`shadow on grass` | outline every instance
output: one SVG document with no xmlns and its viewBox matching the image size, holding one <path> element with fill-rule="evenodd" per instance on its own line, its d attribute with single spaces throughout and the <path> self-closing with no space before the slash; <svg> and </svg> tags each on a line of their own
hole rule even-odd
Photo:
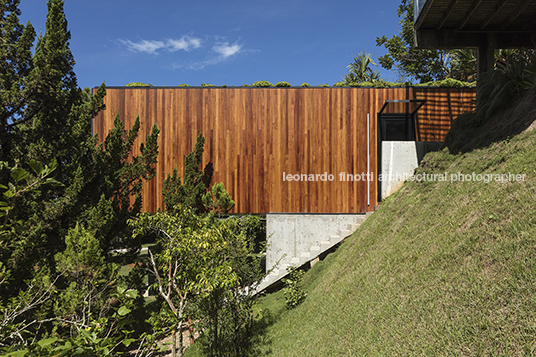
<svg viewBox="0 0 536 357">
<path fill-rule="evenodd" d="M 526 92 L 525 94 L 519 101 L 510 103 L 510 107 L 504 109 L 491 117 L 486 117 L 482 114 L 477 115 L 473 112 L 467 113 L 460 116 L 454 121 L 444 141 L 444 147 L 448 148 L 450 153 L 454 154 L 470 152 L 476 149 L 487 147 L 496 142 L 502 141 L 521 133 L 526 130 L 533 127 L 536 116 L 536 106 L 533 101 L 536 96 L 536 88 Z"/>
</svg>

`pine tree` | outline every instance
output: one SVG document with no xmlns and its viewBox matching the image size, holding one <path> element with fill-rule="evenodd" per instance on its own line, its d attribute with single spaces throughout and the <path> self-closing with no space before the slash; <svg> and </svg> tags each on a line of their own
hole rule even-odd
<svg viewBox="0 0 536 357">
<path fill-rule="evenodd" d="M 13 128 L 19 121 L 26 104 L 26 99 L 31 94 L 24 82 L 31 68 L 31 50 L 35 36 L 35 32 L 30 22 L 24 27 L 19 21 L 20 11 L 18 7 L 20 0 L 0 0 L 0 103 L 0 161 L 9 162 L 11 153 Z M 4 170 L 0 177 L 5 181 L 8 173 Z"/>
<path fill-rule="evenodd" d="M 11 129 L 2 131 L 10 145 L 5 147 L 2 140 L 3 158 L 11 167 L 15 165 L 23 166 L 32 159 L 47 165 L 54 161 L 58 163 L 53 177 L 64 185 L 46 187 L 19 200 L 15 208 L 17 217 L 25 223 L 25 229 L 12 238 L 16 243 L 9 259 L 9 267 L 12 272 L 14 289 L 30 276 L 34 266 L 45 266 L 55 271 L 54 255 L 65 248 L 65 238 L 69 230 L 80 223 L 98 240 L 106 256 L 112 246 L 129 247 L 131 234 L 126 224 L 126 218 L 137 214 L 141 206 L 141 182 L 153 178 L 158 151 L 157 138 L 159 132 L 155 125 L 145 144 L 140 147 L 140 154 L 129 159 L 139 131 L 139 120 L 127 133 L 122 122 L 116 117 L 115 126 L 102 145 L 98 145 L 98 138 L 91 135 L 91 121 L 103 107 L 102 100 L 105 95 L 104 82 L 93 97 L 88 91 L 79 89 L 73 68 L 75 63 L 69 47 L 70 36 L 63 9 L 64 2 L 60 0 L 49 0 L 45 33 L 38 40 L 32 60 L 20 60 L 19 80 L 11 79 L 14 88 L 2 98 L 4 122 L 11 124 Z M 22 27 L 18 26 L 21 36 L 12 36 L 13 43 L 6 47 L 29 49 L 27 41 L 32 31 L 23 36 Z M 12 10 L 5 18 L 13 17 L 12 13 L 18 14 L 18 2 L 12 1 L 2 8 Z M 15 111 L 15 102 L 22 103 Z M 10 53 L 4 51 L 9 63 Z M 5 99 L 14 98 L 11 102 Z"/>
<path fill-rule="evenodd" d="M 181 184 L 181 177 L 177 175 L 177 170 L 175 167 L 172 175 L 168 175 L 163 184 L 163 192 L 165 210 L 169 212 L 173 212 L 176 206 L 180 204 L 191 209 L 195 214 L 207 212 L 207 208 L 204 204 L 203 199 L 207 192 L 208 187 L 212 178 L 212 166 L 210 163 L 206 165 L 204 171 L 200 169 L 204 147 L 205 139 L 200 132 L 197 138 L 193 151 L 185 157 L 185 174 Z"/>
<path fill-rule="evenodd" d="M 115 276 L 110 261 L 111 247 L 138 248 L 125 221 L 139 212 L 141 205 L 141 189 L 143 181 L 152 179 L 158 154 L 157 140 L 159 132 L 156 126 L 139 149 L 139 154 L 132 153 L 140 126 L 139 118 L 131 129 L 126 130 L 120 119 L 116 118 L 114 128 L 102 142 L 91 133 L 92 120 L 103 107 L 105 93 L 104 82 L 95 95 L 79 88 L 73 68 L 75 63 L 69 47 L 70 35 L 63 10 L 64 1 L 49 0 L 45 33 L 39 37 L 33 57 L 31 53 L 35 33 L 31 25 L 22 26 L 18 20 L 18 0 L 0 0 L 0 52 L 2 71 L 0 75 L 0 178 L 1 209 L 10 213 L 0 228 L 0 311 L 5 306 L 14 306 L 20 312 L 16 322 L 12 319 L 7 323 L 21 327 L 20 322 L 52 318 L 56 312 L 63 321 L 87 320 L 90 309 L 103 314 L 104 321 L 113 320 L 115 315 L 104 316 L 112 304 Z M 52 326 L 35 324 L 20 331 L 35 341 L 40 335 L 52 332 Z M 16 191 L 21 182 L 40 182 L 44 183 L 19 193 L 15 201 L 5 202 L 6 194 Z M 27 309 L 25 294 L 44 300 Z M 32 286 L 48 286 L 45 295 L 32 293 Z M 39 167 L 48 167 L 46 180 L 38 177 Z M 0 319 L 0 334 L 6 330 L 5 320 Z M 61 334 L 63 328 L 56 326 L 55 333 Z M 44 184 L 53 179 L 54 185 Z"/>
</svg>

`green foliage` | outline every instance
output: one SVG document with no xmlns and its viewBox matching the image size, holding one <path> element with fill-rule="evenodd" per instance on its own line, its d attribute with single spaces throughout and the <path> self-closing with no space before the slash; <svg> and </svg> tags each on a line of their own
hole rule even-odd
<svg viewBox="0 0 536 357">
<path fill-rule="evenodd" d="M 291 87 L 291 84 L 289 82 L 281 81 L 279 82 L 277 82 L 275 86 L 278 87 Z"/>
<path fill-rule="evenodd" d="M 489 74 L 483 79 L 477 92 L 477 103 L 475 111 L 467 113 L 457 118 L 453 123 L 451 129 L 447 134 L 444 144 L 451 153 L 465 152 L 488 146 L 493 142 L 505 140 L 516 135 L 530 127 L 533 121 L 533 110 L 532 105 L 536 89 L 532 83 L 536 83 L 536 78 L 534 69 L 535 63 L 534 53 L 529 52 L 521 52 L 509 57 L 506 62 L 499 62 L 497 69 Z M 518 109 L 512 106 L 521 99 Z"/>
<path fill-rule="evenodd" d="M 170 318 L 167 323 L 171 328 L 174 349 L 176 348 L 175 335 L 179 333 L 179 355 L 182 355 L 182 337 L 181 328 L 187 317 L 185 313 L 186 306 L 195 295 L 199 300 L 213 295 L 215 291 L 226 291 L 231 287 L 239 284 L 239 277 L 233 268 L 232 254 L 239 252 L 240 247 L 224 221 L 218 224 L 211 215 L 203 217 L 198 216 L 189 209 L 180 205 L 176 209 L 176 215 L 160 212 L 153 214 L 143 214 L 136 220 L 130 222 L 134 229 L 134 234 L 143 234 L 148 231 L 152 231 L 157 234 L 162 251 L 155 256 L 149 249 L 151 267 L 156 280 L 154 287 L 166 303 L 170 313 Z"/>
<path fill-rule="evenodd" d="M 231 198 L 229 194 L 225 189 L 223 183 L 219 183 L 212 186 L 212 190 L 206 193 L 203 197 L 203 203 L 205 208 L 218 214 L 227 213 L 234 207 L 235 203 Z"/>
<path fill-rule="evenodd" d="M 253 87 L 271 87 L 275 86 L 270 82 L 265 80 L 261 81 L 257 81 L 252 84 Z"/>
<path fill-rule="evenodd" d="M 126 327 L 115 318 L 127 313 L 117 305 L 121 299 L 115 295 L 115 267 L 110 263 L 112 247 L 136 248 L 125 219 L 138 213 L 141 205 L 141 182 L 153 178 L 158 149 L 157 143 L 158 131 L 156 126 L 136 157 L 131 155 L 132 147 L 138 136 L 139 120 L 129 132 L 117 117 L 114 123 L 114 128 L 101 145 L 91 133 L 91 121 L 103 107 L 104 83 L 93 96 L 90 91 L 79 89 L 73 69 L 75 61 L 69 48 L 70 35 L 63 9 L 64 1 L 49 0 L 46 30 L 39 38 L 32 56 L 33 29 L 29 23 L 26 27 L 18 24 L 18 0 L 0 2 L 0 20 L 3 43 L 0 50 L 5 69 L 0 76 L 0 163 L 0 183 L 4 184 L 0 208 L 2 224 L 0 231 L 0 308 L 3 318 L 0 322 L 2 351 L 13 351 L 24 346 L 31 352 L 37 345 L 32 343 L 52 335 L 71 344 L 94 322 L 106 327 L 98 338 L 125 335 Z M 98 345 L 107 344 L 104 338 Z"/>
<path fill-rule="evenodd" d="M 302 87 L 309 87 L 311 86 L 307 83 L 305 82 L 300 85 Z"/>
<path fill-rule="evenodd" d="M 73 276 L 74 280 L 83 284 L 93 281 L 99 278 L 99 273 L 105 266 L 105 258 L 99 244 L 99 241 L 89 232 L 78 224 L 74 228 L 70 230 L 65 238 L 66 246 L 65 251 L 55 254 L 56 265 L 57 269 L 67 275 Z"/>
<path fill-rule="evenodd" d="M 178 85 L 178 87 L 189 87 L 191 86 L 185 83 L 182 84 Z"/>
<path fill-rule="evenodd" d="M 366 82 L 356 83 L 349 84 L 349 86 L 356 87 L 363 87 L 382 88 L 399 87 L 404 86 L 404 84 L 398 83 L 394 83 L 381 80 L 377 80 L 379 81 L 370 82 Z"/>
<path fill-rule="evenodd" d="M 174 215 L 162 212 L 154 214 L 141 214 L 138 219 L 130 221 L 135 234 L 146 234 L 152 232 L 157 235 L 160 250 L 156 253 L 149 249 L 150 260 L 149 265 L 156 282 L 153 286 L 163 301 L 162 308 L 149 319 L 152 330 L 143 334 L 141 350 L 150 351 L 156 349 L 156 341 L 166 336 L 172 335 L 172 345 L 178 353 L 182 353 L 182 336 L 179 332 L 187 320 L 195 321 L 197 330 L 204 334 L 203 343 L 206 352 L 210 355 L 239 355 L 250 348 L 250 338 L 253 321 L 256 316 L 256 304 L 258 296 L 252 293 L 265 274 L 260 263 L 264 252 L 264 244 L 258 244 L 258 236 L 263 234 L 263 225 L 257 216 L 233 217 L 223 220 L 215 219 L 213 214 L 200 216 L 193 213 L 190 209 L 179 205 Z"/>
<path fill-rule="evenodd" d="M 214 257 L 213 264 L 230 263 L 231 271 L 236 275 L 237 279 L 234 283 L 222 288 L 213 289 L 207 294 L 198 294 L 195 304 L 195 310 L 198 314 L 193 316 L 198 320 L 198 329 L 203 332 L 204 337 L 202 341 L 206 356 L 245 356 L 252 351 L 251 339 L 253 331 L 253 323 L 258 314 L 257 304 L 258 296 L 253 292 L 264 276 L 261 261 L 265 247 L 256 245 L 256 238 L 261 225 L 259 218 L 254 216 L 245 217 L 232 217 L 226 220 L 217 222 L 217 226 L 223 237 L 226 244 L 225 250 L 219 255 Z"/>
<path fill-rule="evenodd" d="M 286 303 L 287 308 L 291 309 L 296 307 L 304 301 L 307 295 L 307 294 L 303 289 L 301 285 L 301 281 L 305 272 L 294 267 L 290 267 L 286 269 L 289 274 L 287 278 L 282 279 L 282 281 L 285 285 L 284 292 Z"/>
<path fill-rule="evenodd" d="M 522 96 L 523 92 L 536 86 L 536 55 L 534 51 L 526 50 L 511 55 L 503 61 L 499 62 L 496 70 L 489 73 L 483 79 L 477 95 L 477 105 L 475 113 L 477 117 L 482 119 L 491 117 L 502 110 L 510 108 L 515 101 Z"/>
<path fill-rule="evenodd" d="M 319 84 L 318 87 L 329 87 L 329 84 L 325 83 L 326 84 Z"/>
<path fill-rule="evenodd" d="M 476 70 L 477 66 L 476 51 L 475 49 L 456 49 L 450 51 L 451 60 L 450 61 L 450 70 L 449 77 L 465 82 L 476 82 Z"/>
<path fill-rule="evenodd" d="M 217 87 L 217 86 L 213 84 L 203 83 L 200 85 L 203 87 Z"/>
<path fill-rule="evenodd" d="M 9 1 L 4 0 L 0 2 L 0 38 L 2 38 L 2 44 L 0 47 L 0 63 L 2 63 L 2 70 L 0 74 L 0 143 L 0 161 L 6 161 L 13 146 L 13 138 L 11 134 L 14 126 L 19 122 L 18 118 L 22 115 L 26 103 L 26 99 L 34 89 L 24 85 L 24 78 L 29 74 L 31 66 L 32 49 L 35 36 L 35 32 L 33 27 L 30 22 L 24 27 L 19 21 L 20 10 L 18 8 L 19 1 L 15 0 Z"/>
<path fill-rule="evenodd" d="M 126 83 L 125 87 L 153 87 L 153 85 L 149 83 L 137 82 L 131 82 L 127 84 Z"/>
<path fill-rule="evenodd" d="M 347 66 L 349 73 L 344 76 L 344 81 L 345 85 L 350 85 L 359 83 L 364 82 L 375 82 L 381 79 L 380 74 L 378 71 L 371 70 L 370 66 L 378 66 L 373 60 L 371 54 L 365 52 L 361 52 L 354 56 L 353 57 L 353 62 Z"/>
<path fill-rule="evenodd" d="M 194 213 L 199 213 L 206 212 L 207 208 L 204 204 L 204 198 L 207 194 L 207 189 L 212 178 L 213 169 L 211 162 L 205 166 L 204 171 L 200 170 L 204 148 L 205 139 L 200 132 L 197 138 L 193 151 L 185 157 L 185 175 L 183 181 L 178 174 L 175 167 L 171 176 L 169 174 L 163 183 L 163 188 L 162 192 L 164 199 L 165 211 L 172 212 L 180 204 L 193 210 Z"/>
<path fill-rule="evenodd" d="M 2 195 L 2 201 L 0 201 L 0 218 L 4 218 L 2 223 L 4 228 L 9 227 L 10 212 L 14 207 L 16 200 L 23 195 L 30 192 L 39 193 L 38 187 L 45 184 L 61 186 L 62 184 L 53 178 L 49 177 L 57 167 L 56 161 L 53 161 L 50 166 L 46 165 L 44 166 L 33 159 L 28 165 L 34 173 L 36 177 L 31 177 L 29 172 L 20 167 L 16 166 L 11 169 L 10 176 L 12 182 L 8 182 L 8 186 L 2 185 L 0 183 L 0 189 L 6 190 Z M 9 232 L 1 231 L 0 235 L 2 237 Z"/>
<path fill-rule="evenodd" d="M 416 86 L 420 86 L 441 87 L 455 88 L 470 87 L 474 87 L 476 86 L 476 82 L 468 83 L 470 82 L 465 82 L 451 78 L 445 78 L 447 79 L 436 81 L 434 81 L 423 83 Z"/>
<path fill-rule="evenodd" d="M 56 269 L 62 273 L 57 283 L 58 292 L 54 299 L 54 316 L 61 316 L 72 324 L 84 325 L 87 318 L 99 319 L 109 315 L 107 303 L 114 289 L 114 282 L 117 277 L 117 270 L 114 264 L 107 263 L 102 249 L 97 238 L 78 223 L 74 228 L 70 230 L 65 238 L 66 246 L 65 251 L 55 254 Z M 64 326 L 60 324 L 60 328 L 72 329 L 70 325 Z"/>
<path fill-rule="evenodd" d="M 34 357 L 79 356 L 95 357 L 100 356 L 118 356 L 123 355 L 123 350 L 136 340 L 130 336 L 132 332 L 127 328 L 130 322 L 129 317 L 133 301 L 137 296 L 137 292 L 119 289 L 111 295 L 116 304 L 110 309 L 112 310 L 106 318 L 90 319 L 84 324 L 76 326 L 76 333 L 69 337 L 60 337 L 56 336 L 34 340 L 31 344 L 24 346 L 16 345 L 3 350 L 0 347 L 0 352 L 8 352 L 0 356 L 3 357 L 19 356 Z"/>
<path fill-rule="evenodd" d="M 405 82 L 408 79 L 415 79 L 422 83 L 443 79 L 450 75 L 452 77 L 451 62 L 452 57 L 449 51 L 443 50 L 420 50 L 414 48 L 413 13 L 413 0 L 402 0 L 397 12 L 399 17 L 403 17 L 400 22 L 402 28 L 399 35 L 394 35 L 389 39 L 385 36 L 375 38 L 377 46 L 383 46 L 389 53 L 379 58 L 379 62 L 382 67 L 388 70 L 394 68 L 398 70 L 401 77 Z M 467 80 L 467 78 L 458 78 L 460 79 Z"/>
</svg>

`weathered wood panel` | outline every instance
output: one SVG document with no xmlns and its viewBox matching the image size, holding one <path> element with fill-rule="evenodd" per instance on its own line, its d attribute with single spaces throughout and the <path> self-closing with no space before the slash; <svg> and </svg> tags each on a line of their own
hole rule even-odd
<svg viewBox="0 0 536 357">
<path fill-rule="evenodd" d="M 377 165 L 376 114 L 387 99 L 424 99 L 428 101 L 418 116 L 418 139 L 428 141 L 442 140 L 455 116 L 468 109 L 475 90 L 394 88 L 384 89 L 356 88 L 107 88 L 106 107 L 94 120 L 94 131 L 102 138 L 112 129 L 114 116 L 119 115 L 129 129 L 137 116 L 141 121 L 141 128 L 136 147 L 146 138 L 154 122 L 162 130 L 159 139 L 160 154 L 155 178 L 143 187 L 143 210 L 153 211 L 162 206 L 162 182 L 175 166 L 182 177 L 184 170 L 184 158 L 193 148 L 197 135 L 201 132 L 206 138 L 203 166 L 210 162 L 214 165 L 213 183 L 223 182 L 236 203 L 233 213 L 297 212 L 324 213 L 353 213 L 371 211 L 376 204 L 377 185 L 375 176 Z M 369 146 L 368 167 L 373 179 L 368 185 L 366 180 L 367 168 L 367 114 L 369 114 Z M 314 180 L 285 180 L 284 175 L 314 175 Z M 349 173 L 360 180 L 349 181 Z"/>
</svg>

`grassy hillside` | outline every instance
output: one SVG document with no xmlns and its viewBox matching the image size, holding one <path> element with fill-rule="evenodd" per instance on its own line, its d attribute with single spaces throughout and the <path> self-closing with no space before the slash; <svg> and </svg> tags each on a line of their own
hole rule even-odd
<svg viewBox="0 0 536 357">
<path fill-rule="evenodd" d="M 445 181 L 408 182 L 402 189 L 382 203 L 379 209 L 338 250 L 305 274 L 304 285 L 308 295 L 303 304 L 292 310 L 286 310 L 284 296 L 281 291 L 265 297 L 262 302 L 263 319 L 259 323 L 254 355 L 283 356 L 528 356 L 536 354 L 536 131 L 531 131 L 536 115 L 536 93 L 530 92 L 512 108 L 488 120 L 469 114 L 458 119 L 447 139 L 445 149 L 426 156 L 416 174 L 448 175 Z M 451 175 L 471 174 L 471 181 L 451 181 Z M 509 181 L 501 174 L 509 174 L 526 175 L 523 181 Z M 195 347 L 187 355 L 194 355 Z"/>
<path fill-rule="evenodd" d="M 471 356 L 491 355 L 518 356 L 536 355 L 536 131 L 524 130 L 534 121 L 536 105 L 534 93 L 530 93 L 515 107 L 485 123 L 470 116 L 461 119 L 450 136 L 445 150 L 427 155 L 417 173 L 440 174 L 447 172 L 449 182 L 407 182 L 399 192 L 385 201 L 381 206 L 340 249 L 307 273 L 304 281 L 308 295 L 302 306 L 290 311 L 284 310 L 284 296 L 279 292 L 264 299 L 265 314 L 273 319 L 257 345 L 258 353 L 273 356 Z M 450 174 L 525 174 L 525 181 L 504 182 L 493 180 L 487 183 L 483 181 L 450 182 Z M 498 123 L 506 123 L 495 142 L 489 139 L 497 136 Z"/>
</svg>

